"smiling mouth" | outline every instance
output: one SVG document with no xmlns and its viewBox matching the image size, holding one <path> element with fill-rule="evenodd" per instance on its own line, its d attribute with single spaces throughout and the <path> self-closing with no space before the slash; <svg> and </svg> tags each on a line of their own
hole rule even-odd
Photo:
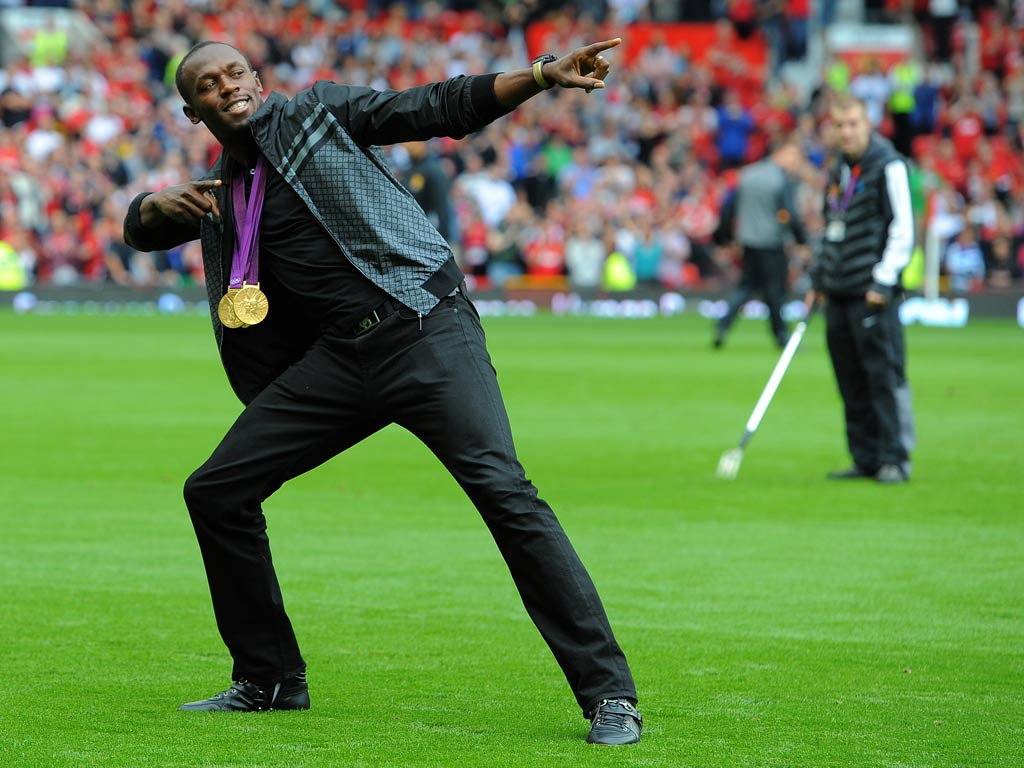
<svg viewBox="0 0 1024 768">
<path fill-rule="evenodd" d="M 247 106 L 249 102 L 248 97 L 234 102 L 224 109 L 225 112 L 230 113 L 237 113 L 244 110 Z"/>
</svg>

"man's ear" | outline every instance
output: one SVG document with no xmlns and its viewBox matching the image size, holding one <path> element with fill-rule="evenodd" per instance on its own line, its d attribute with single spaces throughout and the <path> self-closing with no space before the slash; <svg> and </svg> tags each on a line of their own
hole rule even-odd
<svg viewBox="0 0 1024 768">
<path fill-rule="evenodd" d="M 258 73 L 253 69 L 253 74 L 256 84 L 261 92 L 265 89 L 261 81 Z"/>
<path fill-rule="evenodd" d="M 198 124 L 202 121 L 199 116 L 191 106 L 185 103 L 182 108 L 183 112 L 188 119 L 194 124 Z"/>
</svg>

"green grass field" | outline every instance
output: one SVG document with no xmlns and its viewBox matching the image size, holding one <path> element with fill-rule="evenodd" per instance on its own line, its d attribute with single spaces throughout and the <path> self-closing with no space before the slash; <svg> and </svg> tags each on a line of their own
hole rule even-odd
<svg viewBox="0 0 1024 768">
<path fill-rule="evenodd" d="M 199 317 L 23 316 L 0 313 L 0 393 L 3 409 L 0 473 L 0 563 L 4 616 L 0 685 L 0 766 L 626 766 L 928 768 L 1024 765 L 1024 518 L 1021 452 L 1024 427 L 1024 331 L 1007 322 L 973 321 L 966 330 L 908 328 L 909 363 L 920 438 L 913 482 L 903 487 L 828 483 L 823 473 L 847 464 L 840 411 L 819 321 L 813 324 L 733 482 L 715 479 L 718 457 L 734 445 L 777 357 L 762 321 L 741 321 L 722 352 L 710 350 L 710 324 L 694 316 L 633 321 L 548 317 L 485 320 L 523 462 L 587 562 L 635 672 L 647 725 L 641 745 L 615 750 L 585 746 L 586 727 L 552 658 L 527 618 L 490 536 L 459 489 L 425 448 L 394 426 L 285 488 L 265 504 L 279 575 L 309 668 L 313 709 L 307 713 L 200 715 L 176 712 L 177 704 L 227 687 L 231 667 L 214 625 L 201 563 L 181 497 L 182 481 L 209 454 L 238 411 L 216 356 L 207 320 Z"/>
</svg>

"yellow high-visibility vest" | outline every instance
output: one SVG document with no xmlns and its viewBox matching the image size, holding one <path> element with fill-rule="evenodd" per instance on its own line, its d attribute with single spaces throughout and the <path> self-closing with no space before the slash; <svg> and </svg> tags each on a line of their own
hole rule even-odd
<svg viewBox="0 0 1024 768">
<path fill-rule="evenodd" d="M 616 251 L 608 255 L 604 267 L 603 285 L 607 291 L 629 291 L 636 287 L 637 280 L 635 272 L 627 257 L 620 252 Z"/>
<path fill-rule="evenodd" d="M 63 64 L 67 58 L 68 46 L 68 36 L 66 31 L 58 29 L 39 29 L 33 37 L 33 43 L 31 57 L 31 63 L 36 66 L 56 65 Z"/>
<path fill-rule="evenodd" d="M 28 283 L 26 271 L 20 260 L 16 251 L 6 241 L 0 241 L 0 290 L 22 290 Z"/>
</svg>

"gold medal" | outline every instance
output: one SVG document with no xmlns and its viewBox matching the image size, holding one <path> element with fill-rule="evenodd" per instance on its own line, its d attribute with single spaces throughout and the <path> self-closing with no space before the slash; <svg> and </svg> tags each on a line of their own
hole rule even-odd
<svg viewBox="0 0 1024 768">
<path fill-rule="evenodd" d="M 252 285 L 244 284 L 232 298 L 232 306 L 237 319 L 245 325 L 254 325 L 262 321 L 267 315 L 269 307 L 267 297 L 259 288 L 259 283 Z"/>
<path fill-rule="evenodd" d="M 246 324 L 239 320 L 234 309 L 234 298 L 240 289 L 233 289 L 229 288 L 218 304 L 218 316 L 224 327 L 231 328 L 237 328 L 246 327 Z"/>
</svg>

